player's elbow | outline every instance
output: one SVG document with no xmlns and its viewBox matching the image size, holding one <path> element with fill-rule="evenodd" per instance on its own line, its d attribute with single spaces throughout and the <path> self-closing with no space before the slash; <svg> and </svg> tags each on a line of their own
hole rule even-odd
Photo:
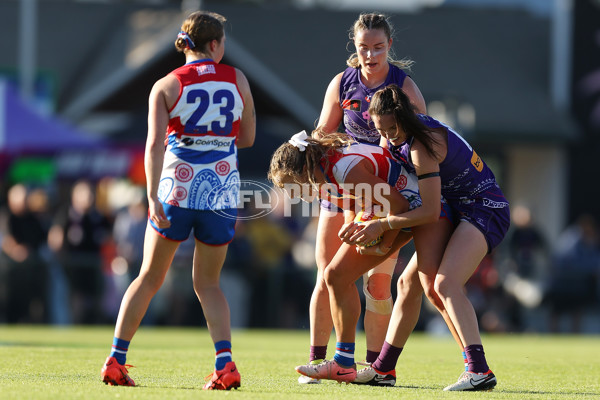
<svg viewBox="0 0 600 400">
<path fill-rule="evenodd" d="M 253 132 L 250 134 L 241 135 L 238 139 L 237 145 L 238 149 L 252 147 L 255 141 L 255 133 Z"/>
<path fill-rule="evenodd" d="M 252 147 L 254 143 L 254 140 L 248 141 L 239 140 L 237 144 L 237 148 L 240 149 Z"/>
</svg>

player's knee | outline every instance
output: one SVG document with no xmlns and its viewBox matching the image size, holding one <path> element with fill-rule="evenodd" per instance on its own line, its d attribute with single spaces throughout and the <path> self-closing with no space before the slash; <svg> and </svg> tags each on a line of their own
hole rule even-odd
<svg viewBox="0 0 600 400">
<path fill-rule="evenodd" d="M 318 273 L 321 273 L 325 269 L 328 264 L 329 260 L 323 256 L 316 255 L 316 260 L 317 269 Z"/>
<path fill-rule="evenodd" d="M 327 291 L 327 285 L 323 275 L 319 275 L 317 279 L 315 285 L 314 292 L 320 292 Z"/>
<path fill-rule="evenodd" d="M 368 278 L 366 291 L 367 289 L 371 296 L 378 300 L 385 299 L 391 296 L 390 286 L 391 284 L 391 276 L 387 274 L 381 273 L 377 273 L 372 275 Z"/>
<path fill-rule="evenodd" d="M 429 276 L 425 275 L 420 277 L 420 282 L 423 289 L 424 294 L 433 305 L 437 308 L 440 303 L 439 297 L 436 292 L 434 282 L 435 284 L 435 276 Z"/>
<path fill-rule="evenodd" d="M 456 289 L 456 284 L 449 278 L 442 275 L 437 275 L 435 279 L 434 286 L 434 290 L 437 296 L 441 299 L 446 299 L 452 296 L 452 294 Z"/>
<path fill-rule="evenodd" d="M 202 285 L 198 284 L 195 282 L 193 282 L 193 288 L 195 293 L 199 298 L 201 297 L 204 290 L 204 288 Z"/>
<path fill-rule="evenodd" d="M 193 283 L 193 287 L 195 292 L 198 297 L 200 297 L 205 293 L 210 290 L 219 289 L 220 291 L 220 286 L 218 280 L 217 282 L 213 282 L 206 280 L 200 280 L 196 279 Z"/>
<path fill-rule="evenodd" d="M 141 280 L 141 286 L 150 291 L 154 294 L 156 294 L 162 285 L 164 281 L 164 277 L 154 276 L 156 275 L 140 273 L 137 279 Z"/>
<path fill-rule="evenodd" d="M 398 278 L 397 285 L 397 289 L 398 297 L 404 298 L 406 299 L 419 296 L 423 294 L 422 288 L 420 284 L 416 284 L 413 280 L 402 275 Z"/>
<path fill-rule="evenodd" d="M 431 284 L 425 286 L 425 284 L 423 289 L 426 296 L 431 303 L 435 307 L 440 311 L 444 310 L 444 306 L 439 296 L 435 290 L 433 282 L 429 283 Z"/>
<path fill-rule="evenodd" d="M 366 309 L 377 314 L 384 315 L 391 315 L 393 308 L 393 302 L 390 289 L 391 281 L 391 277 L 387 274 L 374 274 L 368 278 L 367 283 L 363 286 L 363 290 L 365 297 Z"/>
<path fill-rule="evenodd" d="M 370 311 L 382 315 L 391 315 L 393 308 L 393 301 L 391 295 L 387 298 L 383 299 L 377 299 L 372 296 L 369 292 L 367 288 L 364 289 L 365 299 L 365 308 Z"/>
<path fill-rule="evenodd" d="M 327 287 L 334 287 L 334 288 L 341 283 L 341 279 L 343 279 L 343 273 L 339 267 L 338 269 L 332 268 L 326 268 L 323 273 L 323 279 Z"/>
<path fill-rule="evenodd" d="M 423 290 L 425 295 L 429 300 L 433 302 L 432 300 L 438 298 L 437 293 L 436 293 L 434 288 L 433 285 L 429 285 L 427 286 L 423 286 Z"/>
</svg>

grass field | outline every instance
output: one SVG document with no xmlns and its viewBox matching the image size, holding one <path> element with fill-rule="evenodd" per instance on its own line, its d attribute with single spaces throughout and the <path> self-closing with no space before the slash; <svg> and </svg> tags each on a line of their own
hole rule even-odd
<svg viewBox="0 0 600 400">
<path fill-rule="evenodd" d="M 443 399 L 447 398 L 532 399 L 600 399 L 600 336 L 557 336 L 489 335 L 483 338 L 489 362 L 500 382 L 494 391 L 481 393 L 451 393 L 442 391 L 443 386 L 454 382 L 461 372 L 462 359 L 452 339 L 413 334 L 398 363 L 396 388 L 385 388 L 345 385 L 329 382 L 318 385 L 299 385 L 296 380 L 298 375 L 292 367 L 305 361 L 308 354 L 308 331 L 253 330 L 233 331 L 233 356 L 242 375 L 242 388 L 228 392 L 206 392 L 201 390 L 204 380 L 214 367 L 214 351 L 207 330 L 197 328 L 140 328 L 130 348 L 127 362 L 137 366 L 130 371 L 139 387 L 111 387 L 100 383 L 99 372 L 112 342 L 112 327 L 86 327 L 64 328 L 0 325 L 0 399 L 173 399 L 219 398 L 225 396 L 229 399 L 311 399 L 347 397 L 351 399 Z M 364 336 L 358 335 L 357 357 L 364 358 Z"/>
</svg>

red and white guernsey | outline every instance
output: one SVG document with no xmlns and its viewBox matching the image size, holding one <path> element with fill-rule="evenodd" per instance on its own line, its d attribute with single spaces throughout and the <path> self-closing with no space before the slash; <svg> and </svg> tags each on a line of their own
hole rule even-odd
<svg viewBox="0 0 600 400">
<path fill-rule="evenodd" d="M 208 58 L 189 63 L 170 73 L 180 81 L 180 92 L 179 97 L 169 113 L 170 118 L 167 129 L 165 142 L 166 148 L 165 156 L 158 194 L 160 201 L 180 207 L 199 210 L 212 210 L 236 208 L 240 182 L 236 144 L 244 103 L 236 82 L 236 72 L 233 67 L 216 63 Z"/>
<path fill-rule="evenodd" d="M 349 171 L 360 162 L 366 159 L 370 161 L 374 168 L 375 175 L 382 179 L 399 192 L 408 200 L 411 209 L 418 207 L 422 204 L 418 189 L 418 184 L 416 176 L 408 172 L 401 162 L 394 158 L 388 150 L 379 146 L 365 143 L 356 143 L 331 153 L 326 159 L 321 162 L 321 166 L 329 182 L 334 185 L 338 193 L 330 193 L 332 198 L 330 201 L 342 208 L 342 202 L 335 200 L 346 197 L 353 197 L 344 188 L 344 184 Z"/>
</svg>

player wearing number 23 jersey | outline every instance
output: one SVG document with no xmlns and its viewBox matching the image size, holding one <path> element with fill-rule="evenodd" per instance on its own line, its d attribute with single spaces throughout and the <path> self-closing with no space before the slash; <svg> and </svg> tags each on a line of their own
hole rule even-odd
<svg viewBox="0 0 600 400">
<path fill-rule="evenodd" d="M 239 177 L 236 142 L 244 104 L 242 96 L 236 83 L 236 73 L 234 67 L 216 63 L 209 59 L 200 59 L 186 64 L 170 73 L 180 81 L 180 94 L 175 104 L 169 111 L 169 121 L 165 139 L 166 151 L 158 194 L 160 200 L 164 203 L 184 208 L 199 210 L 219 210 L 236 208 L 236 201 L 239 188 Z"/>
<path fill-rule="evenodd" d="M 215 350 L 215 369 L 202 387 L 206 390 L 227 390 L 241 386 L 241 376 L 232 357 L 229 306 L 220 286 L 220 277 L 229 245 L 234 236 L 237 213 L 236 203 L 239 181 L 237 150 L 253 146 L 256 130 L 254 103 L 248 82 L 242 71 L 219 63 L 224 58 L 226 37 L 224 29 L 225 17 L 216 13 L 197 10 L 186 17 L 174 43 L 176 49 L 185 55 L 185 64 L 158 80 L 153 86 L 148 99 L 148 132 L 144 157 L 148 203 L 148 226 L 145 233 L 143 258 L 139 276 L 131 283 L 123 297 L 116 324 L 112 350 L 101 371 L 101 378 L 105 384 L 135 386 L 134 381 L 128 376 L 127 351 L 152 299 L 163 283 L 181 242 L 186 241 L 193 235 L 194 254 L 191 258 L 193 287 L 202 309 Z"/>
</svg>

